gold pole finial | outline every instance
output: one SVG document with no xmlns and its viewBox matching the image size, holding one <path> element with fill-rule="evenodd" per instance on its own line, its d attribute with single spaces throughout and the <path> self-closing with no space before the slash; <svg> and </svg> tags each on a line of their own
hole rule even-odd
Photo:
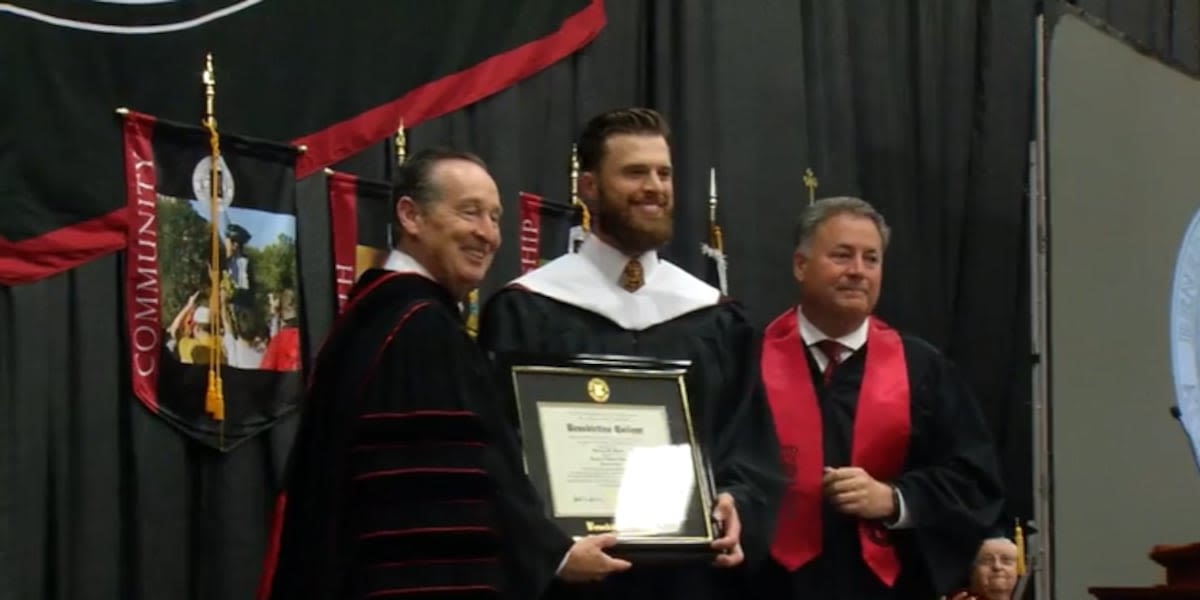
<svg viewBox="0 0 1200 600">
<path fill-rule="evenodd" d="M 395 140 L 397 159 L 397 164 L 401 165 L 406 161 L 407 153 L 407 142 L 404 121 L 403 117 L 401 117 Z"/>
<path fill-rule="evenodd" d="M 803 181 L 808 190 L 809 201 L 809 205 L 812 205 L 815 201 L 815 191 L 819 184 L 818 180 L 811 168 L 806 168 L 803 178 Z"/>
<path fill-rule="evenodd" d="M 570 177 L 571 199 L 572 206 L 580 207 L 581 213 L 581 226 L 584 232 L 590 231 L 590 215 L 586 205 L 582 201 L 579 195 L 578 188 L 578 182 L 580 167 L 578 156 L 577 145 L 573 144 L 572 147 L 570 163 Z"/>
</svg>

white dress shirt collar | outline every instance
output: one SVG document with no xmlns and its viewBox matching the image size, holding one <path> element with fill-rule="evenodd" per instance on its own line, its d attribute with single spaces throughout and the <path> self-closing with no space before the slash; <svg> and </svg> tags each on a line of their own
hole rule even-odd
<svg viewBox="0 0 1200 600">
<path fill-rule="evenodd" d="M 797 307 L 797 319 L 799 326 L 799 332 L 807 348 L 811 347 L 824 340 L 831 339 L 841 344 L 844 348 L 843 353 L 854 353 L 863 347 L 867 341 L 869 325 L 868 320 L 864 320 L 858 328 L 840 337 L 832 337 L 824 333 L 806 318 L 801 307 Z M 819 366 L 823 371 L 829 359 L 821 352 L 812 352 L 813 355 Z M 846 356 L 841 356 L 838 361 L 844 360 Z"/>
<path fill-rule="evenodd" d="M 412 256 L 397 249 L 393 249 L 383 267 L 386 270 L 403 273 L 410 273 L 420 275 L 428 279 L 436 281 L 429 271 Z"/>
</svg>

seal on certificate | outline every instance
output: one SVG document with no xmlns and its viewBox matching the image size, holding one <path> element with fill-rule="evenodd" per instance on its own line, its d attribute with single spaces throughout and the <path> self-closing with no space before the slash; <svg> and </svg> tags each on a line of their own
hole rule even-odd
<svg viewBox="0 0 1200 600">
<path fill-rule="evenodd" d="M 591 378 L 587 384 L 587 389 L 589 397 L 596 403 L 605 403 L 609 399 L 610 391 L 608 384 L 602 378 Z"/>
</svg>

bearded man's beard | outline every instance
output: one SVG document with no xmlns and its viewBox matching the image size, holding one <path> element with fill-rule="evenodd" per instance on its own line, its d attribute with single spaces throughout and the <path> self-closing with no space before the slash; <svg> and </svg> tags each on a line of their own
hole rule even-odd
<svg viewBox="0 0 1200 600">
<path fill-rule="evenodd" d="M 664 207 L 664 213 L 660 218 L 654 219 L 641 218 L 634 214 L 635 206 L 621 199 L 611 198 L 604 190 L 600 188 L 597 206 L 592 216 L 596 223 L 596 227 L 613 240 L 619 250 L 632 254 L 639 254 L 660 248 L 669 241 L 673 233 L 673 207 Z"/>
</svg>

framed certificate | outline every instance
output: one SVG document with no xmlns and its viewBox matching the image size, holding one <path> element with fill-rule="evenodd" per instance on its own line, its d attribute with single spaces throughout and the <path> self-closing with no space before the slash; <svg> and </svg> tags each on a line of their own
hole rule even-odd
<svg viewBox="0 0 1200 600">
<path fill-rule="evenodd" d="M 578 356 L 560 360 L 507 359 L 522 434 L 527 472 L 544 501 L 549 515 L 567 534 L 577 537 L 600 533 L 615 533 L 619 542 L 611 553 L 636 559 L 683 560 L 713 557 L 711 542 L 720 535 L 711 516 L 714 494 L 710 468 L 694 429 L 684 378 L 690 364 L 611 356 Z"/>
</svg>

